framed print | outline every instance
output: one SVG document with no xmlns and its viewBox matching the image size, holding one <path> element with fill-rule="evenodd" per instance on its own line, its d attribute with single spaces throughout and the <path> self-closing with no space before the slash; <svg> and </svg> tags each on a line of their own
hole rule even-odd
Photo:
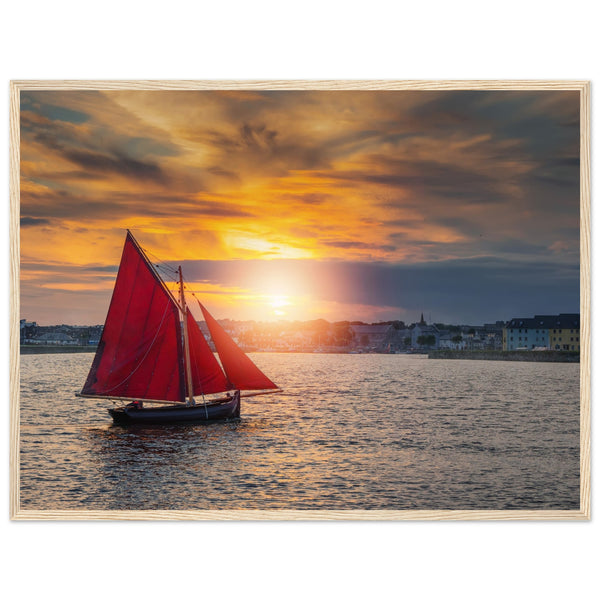
<svg viewBox="0 0 600 600">
<path fill-rule="evenodd" d="M 217 520 L 590 519 L 590 258 L 589 83 L 584 81 L 23 81 L 11 83 L 11 519 L 213 519 Z"/>
</svg>

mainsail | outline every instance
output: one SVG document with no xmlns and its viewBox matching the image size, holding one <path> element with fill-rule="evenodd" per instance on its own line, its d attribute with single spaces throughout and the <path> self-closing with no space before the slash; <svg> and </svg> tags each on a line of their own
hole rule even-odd
<svg viewBox="0 0 600 600">
<path fill-rule="evenodd" d="M 206 309 L 203 305 L 199 303 L 212 338 L 227 377 L 235 389 L 244 390 L 253 390 L 274 389 L 278 388 L 250 359 L 237 345 Z"/>
<path fill-rule="evenodd" d="M 148 261 L 129 231 L 128 231 L 113 294 L 101 339 L 89 374 L 82 391 L 82 395 L 152 399 L 176 402 L 184 401 L 185 385 L 181 339 L 180 310 L 171 295 Z"/>
</svg>

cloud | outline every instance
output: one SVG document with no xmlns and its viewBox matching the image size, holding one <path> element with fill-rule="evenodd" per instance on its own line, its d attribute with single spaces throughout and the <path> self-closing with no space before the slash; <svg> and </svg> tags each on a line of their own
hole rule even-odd
<svg viewBox="0 0 600 600">
<path fill-rule="evenodd" d="M 70 150 L 63 150 L 63 156 L 75 164 L 85 169 L 90 169 L 102 174 L 110 174 L 112 173 L 136 179 L 144 179 L 162 183 L 166 183 L 166 176 L 160 167 L 155 163 L 139 161 L 128 157 L 119 155 L 111 156 L 103 154 L 86 151 Z"/>
<path fill-rule="evenodd" d="M 50 224 L 51 220 L 46 218 L 26 217 L 20 217 L 20 224 L 21 228 L 26 227 L 45 225 Z"/>
<path fill-rule="evenodd" d="M 67 219 L 76 219 L 81 218 L 113 222 L 117 219 L 127 220 L 137 214 L 162 218 L 172 217 L 179 221 L 187 218 L 214 217 L 252 218 L 255 213 L 241 206 L 221 200 L 214 200 L 209 197 L 203 198 L 197 194 L 135 193 L 102 193 L 86 197 L 63 190 L 46 189 L 40 190 L 24 190 L 21 195 L 21 203 L 31 217 L 22 217 L 29 220 L 27 225 L 48 224 L 51 217 Z M 107 206 L 112 207 L 107 212 Z"/>
<path fill-rule="evenodd" d="M 315 301 L 378 307 L 392 307 L 400 318 L 425 311 L 431 312 L 434 319 L 466 323 L 487 322 L 542 312 L 577 312 L 579 304 L 579 268 L 568 265 L 560 266 L 546 259 L 545 263 L 501 260 L 490 256 L 478 259 L 456 260 L 411 264 L 311 261 L 190 261 L 182 264 L 187 277 L 190 281 L 199 281 L 228 288 L 235 286 L 258 293 L 273 293 L 277 285 L 291 295 L 309 294 Z"/>
<path fill-rule="evenodd" d="M 331 240 L 326 239 L 321 241 L 323 245 L 335 248 L 350 249 L 360 249 L 383 250 L 389 252 L 396 250 L 396 246 L 392 245 L 384 245 L 357 241 Z"/>
<path fill-rule="evenodd" d="M 166 178 L 159 165 L 151 161 L 138 160 L 126 154 L 125 149 L 101 152 L 89 149 L 91 140 L 85 135 L 83 130 L 70 123 L 56 122 L 31 118 L 29 114 L 25 113 L 20 120 L 25 141 L 30 140 L 58 154 L 73 164 L 85 170 L 85 174 L 89 176 L 90 170 L 100 175 L 114 174 L 135 179 L 149 179 L 156 182 L 164 183 Z M 129 148 L 139 148 L 145 142 L 138 138 L 133 141 L 129 140 L 125 146 Z"/>
<path fill-rule="evenodd" d="M 416 308 L 433 294 L 459 315 L 478 301 L 494 306 L 495 299 L 482 290 L 483 282 L 509 307 L 514 305 L 504 290 L 531 298 L 547 306 L 536 289 L 569 303 L 579 291 L 574 278 L 562 279 L 562 272 L 576 273 L 579 263 L 579 103 L 575 92 L 346 92 L 286 91 L 268 92 L 129 92 L 22 92 L 21 133 L 21 198 L 23 275 L 27 277 L 29 266 L 47 260 L 69 267 L 99 261 L 98 267 L 111 268 L 120 252 L 124 228 L 133 228 L 143 245 L 167 260 L 245 260 L 263 257 L 268 277 L 290 280 L 279 259 L 300 256 L 320 274 L 322 285 L 310 287 L 323 302 L 345 302 L 330 286 L 336 281 L 345 290 L 348 306 Z M 410 289 L 384 285 L 387 276 L 410 283 Z M 317 281 L 295 263 L 302 282 Z M 446 282 L 435 295 L 429 281 Z M 555 292 L 555 281 L 572 287 Z M 366 290 L 356 293 L 351 276 Z M 250 288 L 242 269 L 234 272 Z M 436 264 L 448 270 L 432 276 Z M 28 286 L 25 299 L 39 292 Z M 478 300 L 471 302 L 462 289 Z M 76 283 L 66 279 L 62 288 Z M 300 295 L 299 286 L 288 282 Z"/>
</svg>

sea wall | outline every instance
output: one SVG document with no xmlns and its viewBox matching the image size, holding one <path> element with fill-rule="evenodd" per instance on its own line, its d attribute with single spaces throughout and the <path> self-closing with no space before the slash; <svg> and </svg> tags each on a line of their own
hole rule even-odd
<svg viewBox="0 0 600 600">
<path fill-rule="evenodd" d="M 577 363 L 581 360 L 579 352 L 561 351 L 507 351 L 495 350 L 473 351 L 451 350 L 443 349 L 445 350 L 433 350 L 428 353 L 428 358 L 433 359 L 486 360 L 509 361 L 546 362 L 562 362 Z"/>
<path fill-rule="evenodd" d="M 86 346 L 64 345 L 20 345 L 20 354 L 43 354 L 66 353 L 94 353 L 98 346 Z"/>
</svg>

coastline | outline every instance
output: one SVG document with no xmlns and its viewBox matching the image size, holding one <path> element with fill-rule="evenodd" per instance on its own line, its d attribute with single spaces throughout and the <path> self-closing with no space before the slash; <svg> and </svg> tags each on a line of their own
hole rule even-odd
<svg viewBox="0 0 600 600">
<path fill-rule="evenodd" d="M 432 350 L 426 353 L 429 359 L 466 360 L 484 360 L 507 361 L 540 362 L 580 363 L 580 356 L 578 352 L 558 351 L 513 351 L 491 350 L 472 351 L 443 349 L 445 350 Z M 20 345 L 20 355 L 45 354 L 82 353 L 95 353 L 97 346 L 89 346 L 37 345 Z M 359 354 L 348 350 L 327 350 L 316 353 L 329 354 Z M 295 353 L 292 349 L 285 353 Z M 306 354 L 306 350 L 298 352 Z"/>
<path fill-rule="evenodd" d="M 492 350 L 471 351 L 457 350 L 433 350 L 428 353 L 428 359 L 481 360 L 510 361 L 538 362 L 580 363 L 580 356 L 579 352 L 562 351 L 554 351 L 550 350 L 542 351 L 514 351 Z"/>
<path fill-rule="evenodd" d="M 86 346 L 72 345 L 68 346 L 60 345 L 20 345 L 20 354 L 39 354 L 84 353 L 95 353 L 98 346 Z"/>
</svg>

